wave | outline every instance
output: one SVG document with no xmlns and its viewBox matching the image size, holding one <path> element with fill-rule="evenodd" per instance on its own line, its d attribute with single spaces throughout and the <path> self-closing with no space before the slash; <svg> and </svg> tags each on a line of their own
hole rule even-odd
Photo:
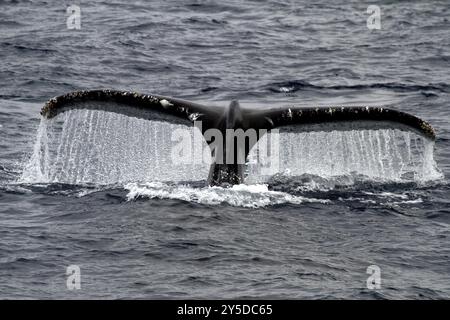
<svg viewBox="0 0 450 320">
<path fill-rule="evenodd" d="M 445 83 L 431 83 L 426 85 L 414 84 L 407 84 L 391 82 L 385 83 L 360 84 L 350 85 L 334 85 L 328 86 L 316 85 L 303 80 L 289 80 L 291 81 L 275 82 L 263 86 L 263 90 L 278 93 L 291 93 L 299 91 L 311 89 L 330 90 L 352 90 L 383 89 L 404 92 L 416 92 L 432 90 L 445 93 L 450 93 L 450 85 Z"/>
<path fill-rule="evenodd" d="M 11 48 L 15 49 L 22 52 L 38 52 L 45 53 L 45 54 L 57 52 L 58 51 L 54 49 L 50 49 L 47 47 L 44 48 L 40 47 L 36 47 L 21 43 L 22 44 L 16 44 L 8 42 L 5 42 L 1 44 L 2 47 Z"/>
</svg>

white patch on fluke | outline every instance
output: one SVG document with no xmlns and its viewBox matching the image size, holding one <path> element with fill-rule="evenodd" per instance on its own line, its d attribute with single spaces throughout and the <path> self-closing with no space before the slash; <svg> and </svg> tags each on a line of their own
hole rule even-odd
<svg viewBox="0 0 450 320">
<path fill-rule="evenodd" d="M 200 116 L 200 113 L 193 113 L 189 115 L 189 119 L 192 121 L 196 121 Z"/>
<path fill-rule="evenodd" d="M 161 101 L 160 99 L 160 104 L 165 108 L 172 106 L 174 105 L 168 101 L 169 100 L 163 99 Z"/>
</svg>

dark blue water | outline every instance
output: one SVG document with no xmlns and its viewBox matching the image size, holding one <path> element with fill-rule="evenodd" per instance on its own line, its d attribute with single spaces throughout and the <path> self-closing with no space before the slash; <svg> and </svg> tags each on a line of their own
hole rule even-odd
<svg viewBox="0 0 450 320">
<path fill-rule="evenodd" d="M 447 180 L 450 174 L 450 4 L 446 1 L 376 1 L 381 9 L 381 30 L 369 30 L 366 25 L 367 5 L 356 1 L 318 1 L 314 4 L 304 1 L 150 1 L 127 2 L 122 0 L 81 2 L 81 30 L 68 30 L 66 8 L 73 3 L 50 1 L 0 1 L 0 298 L 7 298 L 353 298 L 357 299 L 392 298 L 434 299 L 450 297 L 450 185 Z M 153 184 L 145 185 L 87 186 L 56 183 L 20 183 L 21 171 L 31 155 L 37 134 L 40 107 L 51 97 L 75 90 L 107 88 L 163 94 L 198 101 L 226 105 L 230 99 L 238 98 L 242 104 L 256 107 L 324 104 L 385 105 L 414 114 L 430 122 L 437 131 L 435 158 L 443 177 L 423 182 L 408 183 L 381 181 L 319 181 L 318 186 L 249 186 L 236 190 L 190 186 Z M 73 291 L 66 288 L 66 267 L 77 264 L 81 270 L 81 289 Z M 366 287 L 368 265 L 378 265 L 381 270 L 381 288 L 373 291 Z"/>
</svg>

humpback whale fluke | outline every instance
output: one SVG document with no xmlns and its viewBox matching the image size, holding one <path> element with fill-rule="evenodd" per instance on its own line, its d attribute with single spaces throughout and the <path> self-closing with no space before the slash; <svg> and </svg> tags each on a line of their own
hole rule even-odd
<svg viewBox="0 0 450 320">
<path fill-rule="evenodd" d="M 250 109 L 242 108 L 237 101 L 232 101 L 228 107 L 207 106 L 179 99 L 157 95 L 132 92 L 108 90 L 76 91 L 53 98 L 46 103 L 41 111 L 41 115 L 46 118 L 52 118 L 65 111 L 75 109 L 91 109 L 112 112 L 143 119 L 176 122 L 184 124 L 192 124 L 196 121 L 202 121 L 201 131 L 203 135 L 209 129 L 217 129 L 223 134 L 223 147 L 220 152 L 212 147 L 212 143 L 208 142 L 211 148 L 213 159 L 208 179 L 209 185 L 216 185 L 237 184 L 243 182 L 245 165 L 236 160 L 240 157 L 246 158 L 255 142 L 246 141 L 243 147 L 230 142 L 226 133 L 228 129 L 235 130 L 240 129 L 244 130 L 253 129 L 258 132 L 263 129 L 269 131 L 273 129 L 295 127 L 297 131 L 342 131 L 368 129 L 396 129 L 404 131 L 412 131 L 429 140 L 435 140 L 435 133 L 431 125 L 416 116 L 389 108 L 364 106 L 358 107 L 337 106 L 327 107 L 290 107 L 263 109 Z M 232 160 L 224 162 L 219 160 L 228 159 Z"/>
</svg>

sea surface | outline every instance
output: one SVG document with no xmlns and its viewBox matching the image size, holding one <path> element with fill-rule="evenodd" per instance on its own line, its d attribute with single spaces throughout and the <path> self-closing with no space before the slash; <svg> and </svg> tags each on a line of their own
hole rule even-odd
<svg viewBox="0 0 450 320">
<path fill-rule="evenodd" d="M 381 13 L 381 29 L 368 29 L 367 3 L 356 1 L 162 1 L 52 1 L 0 0 L 0 299 L 128 299 L 233 298 L 312 299 L 450 299 L 450 9 L 449 1 L 376 1 Z M 204 181 L 160 182 L 145 170 L 129 172 L 127 181 L 102 179 L 88 184 L 60 173 L 49 180 L 36 174 L 36 155 L 44 146 L 54 146 L 56 142 L 40 139 L 48 123 L 40 119 L 39 110 L 48 99 L 74 90 L 104 88 L 152 93 L 223 106 L 238 98 L 242 106 L 258 108 L 297 105 L 383 105 L 419 116 L 436 128 L 436 143 L 427 143 L 426 170 L 407 179 L 392 172 L 388 175 L 333 175 L 334 165 L 325 165 L 318 149 L 303 175 L 295 181 L 283 178 L 240 185 L 232 188 L 206 187 Z M 94 161 L 86 161 L 89 150 L 79 150 L 74 160 L 67 153 L 60 155 L 74 167 L 95 172 Z M 304 141 L 328 151 L 330 137 L 317 135 L 288 140 L 293 150 Z M 76 3 L 81 9 L 80 30 L 67 28 L 67 7 Z M 81 289 L 68 290 L 66 270 L 75 264 L 81 270 Z M 110 131 L 147 125 L 117 118 L 105 124 Z M 123 137 L 114 148 L 127 155 L 129 144 L 146 151 L 146 144 L 136 145 L 133 138 Z M 373 264 L 380 269 L 380 289 L 366 286 Z M 161 176 L 173 174 L 165 158 L 155 163 Z M 76 121 L 75 133 L 85 115 L 70 114 L 61 119 Z M 110 158 L 107 164 L 124 171 L 120 158 Z M 354 165 L 367 173 L 361 157 Z M 359 146 L 370 140 L 370 135 L 360 136 Z"/>
</svg>

